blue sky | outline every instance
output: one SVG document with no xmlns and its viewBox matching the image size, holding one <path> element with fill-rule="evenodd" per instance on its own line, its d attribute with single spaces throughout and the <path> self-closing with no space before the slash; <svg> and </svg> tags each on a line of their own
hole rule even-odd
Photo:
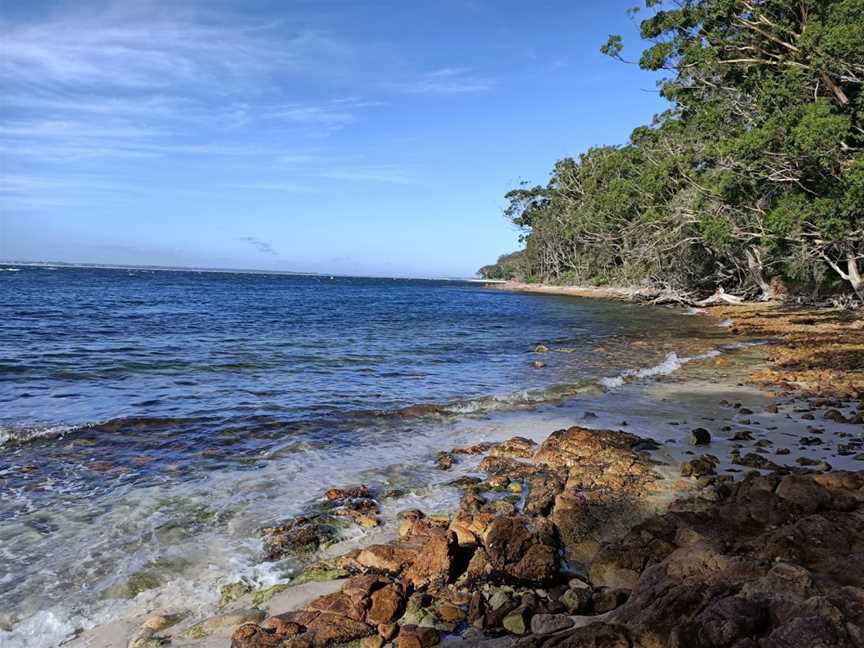
<svg viewBox="0 0 864 648">
<path fill-rule="evenodd" d="M 2 0 L 0 24 L 0 258 L 84 262 L 210 266 L 398 276 L 470 276 L 480 266 L 518 247 L 518 234 L 503 217 L 504 194 L 521 180 L 544 183 L 555 160 L 595 145 L 625 142 L 631 130 L 664 108 L 649 74 L 602 56 L 598 50 L 610 32 L 625 35 L 625 54 L 636 59 L 640 46 L 635 25 L 624 11 L 638 0 L 520 2 L 511 0 L 362 1 L 328 0 L 205 2 L 134 0 L 106 2 Z"/>
</svg>

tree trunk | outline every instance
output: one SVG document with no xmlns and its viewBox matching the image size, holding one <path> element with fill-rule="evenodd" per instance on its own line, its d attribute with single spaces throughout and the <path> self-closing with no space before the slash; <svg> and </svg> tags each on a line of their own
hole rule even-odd
<svg viewBox="0 0 864 648">
<path fill-rule="evenodd" d="M 856 257 L 850 252 L 847 258 L 847 280 L 851 283 L 852 287 L 862 304 L 864 304 L 864 279 L 860 274 Z"/>
<path fill-rule="evenodd" d="M 761 260 L 761 256 L 756 248 L 752 248 L 745 251 L 749 270 L 753 278 L 762 291 L 761 301 L 772 301 L 776 299 L 776 294 L 770 283 L 765 280 L 763 273 L 763 269 Z"/>
<path fill-rule="evenodd" d="M 835 271 L 840 275 L 842 279 L 850 283 L 859 300 L 864 304 L 864 278 L 859 271 L 858 262 L 858 258 L 851 250 L 847 254 L 847 270 L 845 273 L 839 265 L 832 260 L 823 252 L 822 256 Z"/>
</svg>

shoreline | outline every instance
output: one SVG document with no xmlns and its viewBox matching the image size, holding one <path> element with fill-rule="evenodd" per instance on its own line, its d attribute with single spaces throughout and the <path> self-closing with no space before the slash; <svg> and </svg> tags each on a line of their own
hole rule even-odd
<svg viewBox="0 0 864 648">
<path fill-rule="evenodd" d="M 536 462 L 538 454 L 558 432 L 539 443 L 517 437 L 478 452 L 485 456 L 477 467 L 480 480 L 466 485 L 460 506 L 447 517 L 416 512 L 402 522 L 397 539 L 380 545 L 362 543 L 336 562 L 343 578 L 321 584 L 290 584 L 266 605 L 267 622 L 244 606 L 252 602 L 251 596 L 242 597 L 215 618 L 221 621 L 204 620 L 194 625 L 179 624 L 171 645 L 207 648 L 227 645 L 230 624 L 235 648 L 254 648 L 280 644 L 297 648 L 316 648 L 333 643 L 318 638 L 333 635 L 347 641 L 362 639 L 364 648 L 377 648 L 391 640 L 395 618 L 376 628 L 365 622 L 375 606 L 375 592 L 396 590 L 394 608 L 399 611 L 402 631 L 394 641 L 399 648 L 426 648 L 434 641 L 472 645 L 506 646 L 522 637 L 539 645 L 556 637 L 587 632 L 620 632 L 621 646 L 642 646 L 632 641 L 638 628 L 611 629 L 603 622 L 607 615 L 638 616 L 641 610 L 630 599 L 639 597 L 641 572 L 627 569 L 607 555 L 620 543 L 625 541 L 638 521 L 660 520 L 682 508 L 713 512 L 726 505 L 738 505 L 744 488 L 752 488 L 753 480 L 774 478 L 771 495 L 785 501 L 777 492 L 786 479 L 805 480 L 807 490 L 827 489 L 823 482 L 854 481 L 855 486 L 842 495 L 864 502 L 864 476 L 859 483 L 847 473 L 838 473 L 829 458 L 836 456 L 839 446 L 848 446 L 861 454 L 850 461 L 864 461 L 859 434 L 862 410 L 845 390 L 828 399 L 830 385 L 856 386 L 858 378 L 856 371 L 849 380 L 812 385 L 812 381 L 791 381 L 792 374 L 771 366 L 783 363 L 785 345 L 796 346 L 801 325 L 791 320 L 811 311 L 797 310 L 781 318 L 771 306 L 755 305 L 740 307 L 712 307 L 710 315 L 735 319 L 729 331 L 734 335 L 770 335 L 773 340 L 766 348 L 769 357 L 749 368 L 755 384 L 773 401 L 762 412 L 728 402 L 729 422 L 718 435 L 718 423 L 711 421 L 712 439 L 707 445 L 685 446 L 671 453 L 662 445 L 649 452 L 640 446 L 647 440 L 619 429 L 608 433 L 580 421 L 571 436 L 558 444 L 551 460 L 568 474 L 553 475 L 550 487 L 547 461 Z M 590 589 L 591 604 L 561 609 L 561 597 L 585 597 L 568 586 L 557 598 L 529 605 L 523 600 L 533 589 L 525 589 L 525 579 L 507 573 L 514 566 L 492 560 L 492 571 L 464 590 L 473 596 L 454 590 L 459 581 L 441 583 L 440 588 L 433 587 L 435 565 L 449 574 L 465 543 L 473 546 L 472 562 L 481 550 L 490 560 L 489 531 L 496 524 L 517 525 L 507 533 L 525 534 L 518 520 L 527 516 L 535 524 L 550 525 L 566 553 L 579 543 L 565 535 L 576 532 L 567 525 L 586 516 L 596 520 L 592 532 L 601 535 L 587 541 L 595 555 L 606 556 L 596 569 L 588 559 L 586 572 L 566 572 L 569 581 L 579 580 L 578 589 Z M 563 455 L 591 443 L 589 437 L 604 437 L 609 444 L 595 447 L 590 457 L 605 456 L 600 472 L 585 476 L 584 458 L 571 465 Z M 818 312 L 806 318 L 826 318 L 825 322 L 803 326 L 832 327 L 835 339 L 825 343 L 842 351 L 859 341 L 854 327 L 851 342 L 836 340 L 837 326 L 846 331 L 846 318 Z M 597 492 L 598 499 L 586 505 L 565 500 L 569 481 Z M 353 507 L 359 499 L 358 519 L 377 506 L 362 500 L 380 501 L 380 493 L 367 497 L 338 499 L 339 506 Z M 350 607 L 354 588 L 363 578 L 368 588 L 360 597 L 360 621 L 341 614 Z M 106 639 L 107 627 L 87 633 L 71 645 L 94 648 L 121 644 L 93 641 L 97 636 Z M 520 604 L 498 614 L 489 605 L 502 591 L 512 600 L 519 597 Z M 551 488 L 552 496 L 546 493 L 545 514 L 532 515 L 525 510 L 532 500 Z M 459 463 L 470 455 L 442 449 L 438 462 Z M 608 513 L 629 498 L 624 516 L 607 515 L 597 524 L 595 508 Z M 560 580 L 558 571 L 543 574 L 534 582 L 547 589 Z M 189 631 L 209 622 L 214 634 L 192 639 Z M 148 641 L 160 636 L 156 630 L 149 632 L 146 619 L 135 637 Z M 835 446 L 813 459 L 807 457 L 816 446 L 821 448 L 830 436 Z M 537 632 L 533 616 L 558 627 L 552 632 Z M 386 562 L 407 546 L 414 554 L 403 562 Z M 531 531 L 525 540 L 531 548 L 549 539 Z M 778 463 L 783 460 L 807 458 L 809 462 L 798 466 Z M 799 445 L 781 456 L 774 444 Z M 672 386 L 657 382 L 670 390 L 668 398 L 682 399 Z M 588 296 L 581 288 L 557 294 Z M 485 608 L 481 615 L 471 619 L 472 606 Z M 420 577 L 413 571 L 418 561 L 425 566 Z M 663 474 L 657 491 L 658 481 L 649 476 L 659 470 Z M 718 371 L 722 372 L 726 359 L 714 360 Z M 805 397 L 821 393 L 822 401 L 807 401 Z M 443 619 L 442 608 L 459 620 Z M 474 605 L 477 592 L 483 590 L 483 600 Z M 682 379 L 685 392 L 692 380 Z M 630 466 L 620 475 L 622 461 Z M 534 480 L 542 473 L 541 483 L 535 487 Z M 552 288 L 545 287 L 537 292 L 551 293 Z M 834 374 L 819 374 L 836 379 L 837 367 Z M 798 503 L 806 509 L 811 504 L 806 501 Z M 641 514 L 633 515 L 634 502 Z M 556 513 L 560 501 L 567 504 Z M 646 489 L 651 491 L 651 497 L 643 497 Z M 135 627 L 126 625 L 127 634 Z M 359 625 L 346 624 L 346 618 Z M 665 453 L 664 461 L 655 463 Z"/>
</svg>

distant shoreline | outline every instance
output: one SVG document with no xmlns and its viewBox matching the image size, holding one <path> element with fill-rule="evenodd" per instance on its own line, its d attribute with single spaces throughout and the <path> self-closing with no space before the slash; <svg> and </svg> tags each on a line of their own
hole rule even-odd
<svg viewBox="0 0 864 648">
<path fill-rule="evenodd" d="M 183 266 L 173 266 L 81 263 L 65 262 L 0 260 L 0 266 L 10 266 L 52 268 L 105 269 L 112 270 L 135 270 L 177 272 L 188 272 L 238 274 L 301 276 L 310 277 L 335 278 L 387 279 L 396 280 L 436 281 L 483 283 L 488 281 L 474 278 L 430 277 L 395 276 L 361 275 L 355 275 L 335 273 L 280 270 L 253 269 Z"/>
</svg>

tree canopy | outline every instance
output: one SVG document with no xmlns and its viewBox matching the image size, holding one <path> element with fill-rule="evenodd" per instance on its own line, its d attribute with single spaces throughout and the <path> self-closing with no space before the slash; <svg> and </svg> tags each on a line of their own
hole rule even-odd
<svg viewBox="0 0 864 648">
<path fill-rule="evenodd" d="M 505 215 L 521 229 L 525 249 L 516 270 L 521 276 L 549 282 L 666 286 L 678 289 L 711 291 L 720 288 L 772 297 L 779 282 L 814 292 L 853 288 L 864 301 L 864 283 L 859 270 L 864 254 L 864 0 L 646 0 L 640 35 L 649 42 L 638 63 L 643 69 L 666 72 L 659 89 L 671 105 L 649 125 L 637 128 L 626 145 L 593 148 L 573 159 L 558 160 L 546 186 L 521 186 L 508 193 Z M 625 42 L 613 34 L 601 50 L 610 57 L 625 58 Z"/>
</svg>

